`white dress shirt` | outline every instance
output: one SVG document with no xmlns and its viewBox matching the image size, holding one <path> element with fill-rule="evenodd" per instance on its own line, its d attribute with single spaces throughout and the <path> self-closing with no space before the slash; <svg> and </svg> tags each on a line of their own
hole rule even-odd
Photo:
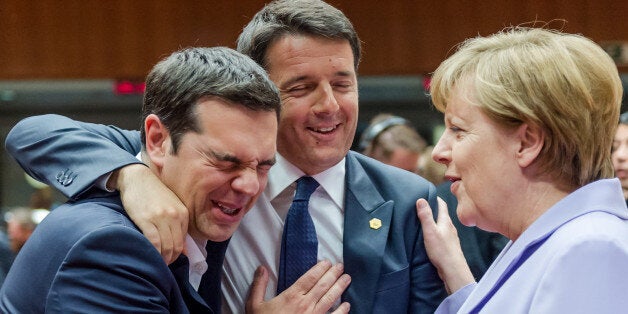
<svg viewBox="0 0 628 314">
<path fill-rule="evenodd" d="M 239 227 L 231 239 L 224 261 L 222 279 L 223 304 L 222 305 L 223 313 L 244 313 L 244 306 L 255 271 L 259 265 L 265 266 L 269 272 L 269 282 L 266 292 L 266 301 L 276 295 L 277 277 L 284 221 L 293 199 L 296 189 L 296 180 L 305 174 L 277 153 L 277 163 L 270 169 L 268 185 L 253 207 L 242 220 Z M 310 197 L 309 208 L 316 230 L 318 241 L 318 261 L 326 259 L 335 264 L 343 261 L 343 246 L 345 182 L 345 158 L 341 162 L 321 173 L 312 176 L 320 185 Z"/>
<path fill-rule="evenodd" d="M 185 241 L 186 255 L 189 262 L 189 282 L 197 292 L 203 275 L 207 271 L 208 267 L 206 260 L 207 256 L 207 252 L 205 248 L 208 240 L 196 240 L 192 238 L 188 233 Z"/>
</svg>

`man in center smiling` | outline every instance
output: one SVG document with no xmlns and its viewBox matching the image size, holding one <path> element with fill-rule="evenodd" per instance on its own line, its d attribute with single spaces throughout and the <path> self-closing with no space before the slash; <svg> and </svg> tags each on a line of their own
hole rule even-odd
<svg viewBox="0 0 628 314">
<path fill-rule="evenodd" d="M 238 51 L 250 56 L 267 70 L 271 79 L 279 87 L 282 104 L 277 143 L 278 152 L 277 163 L 271 168 L 267 187 L 232 238 L 225 259 L 223 277 L 223 293 L 226 307 L 241 313 L 239 305 L 244 302 L 249 285 L 248 280 L 258 265 L 265 265 L 270 272 L 270 283 L 266 292 L 267 297 L 275 295 L 284 222 L 295 192 L 295 181 L 304 175 L 313 177 L 320 185 L 310 198 L 309 211 L 314 222 L 318 241 L 318 260 L 327 259 L 335 263 L 342 262 L 352 280 L 342 299 L 351 303 L 351 313 L 432 313 L 445 295 L 443 286 L 427 257 L 421 241 L 420 225 L 413 215 L 415 200 L 423 194 L 435 203 L 436 191 L 428 182 L 409 172 L 385 165 L 350 150 L 356 131 L 358 114 L 358 93 L 357 70 L 361 53 L 360 41 L 351 23 L 341 11 L 321 1 L 305 0 L 301 1 L 274 1 L 257 13 L 238 38 Z M 261 225 L 270 232 L 260 232 Z M 370 223 L 381 222 L 381 227 Z"/>
<path fill-rule="evenodd" d="M 351 304 L 351 313 L 432 313 L 445 296 L 444 286 L 425 252 L 420 224 L 416 216 L 415 201 L 423 197 L 436 209 L 436 191 L 433 185 L 417 175 L 379 162 L 349 150 L 355 136 L 358 114 L 358 92 L 357 71 L 361 52 L 360 41 L 350 21 L 341 11 L 320 0 L 279 0 L 270 3 L 257 13 L 238 38 L 237 50 L 249 56 L 264 68 L 279 89 L 282 103 L 277 142 L 277 163 L 270 169 L 268 184 L 231 239 L 225 257 L 222 276 L 223 310 L 229 313 L 243 313 L 247 297 L 251 294 L 247 306 L 250 310 L 263 306 L 262 295 L 267 299 L 276 295 L 277 280 L 284 222 L 296 191 L 296 180 L 303 176 L 311 176 L 319 185 L 309 199 L 309 210 L 315 227 L 318 244 L 317 259 L 344 264 L 345 273 L 351 275 L 351 283 L 341 298 Z M 149 196 L 124 205 L 130 215 L 140 227 L 151 225 L 159 230 L 161 238 L 156 245 L 164 253 L 164 244 L 179 247 L 185 231 L 174 228 L 164 231 L 161 226 L 178 225 L 167 215 L 159 215 L 172 209 L 163 207 L 174 202 L 168 193 L 159 193 L 159 189 L 138 184 L 120 188 L 125 195 Z M 112 150 L 103 150 L 102 157 L 102 163 L 125 172 L 125 166 L 136 162 L 131 155 L 122 162 L 123 156 L 116 156 L 117 163 L 108 160 Z M 94 183 L 102 175 L 80 165 L 71 166 Z M 265 291 L 249 291 L 252 279 L 269 283 Z M 55 181 L 52 173 L 46 178 L 63 192 L 65 187 Z M 61 147 L 48 152 L 63 154 Z M 21 161 L 27 161 L 28 157 L 20 156 Z"/>
</svg>

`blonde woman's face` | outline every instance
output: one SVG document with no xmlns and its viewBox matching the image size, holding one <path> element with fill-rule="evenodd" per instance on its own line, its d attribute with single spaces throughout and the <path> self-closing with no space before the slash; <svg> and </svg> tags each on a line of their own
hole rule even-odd
<svg viewBox="0 0 628 314">
<path fill-rule="evenodd" d="M 451 191 L 458 199 L 457 216 L 464 225 L 471 226 L 477 226 L 485 230 L 496 231 L 501 231 L 501 227 L 505 225 L 511 215 L 509 201 L 513 193 L 518 193 L 517 188 L 511 185 L 521 175 L 521 170 L 516 161 L 515 157 L 518 147 L 518 142 L 513 133 L 492 121 L 478 106 L 471 104 L 463 94 L 466 89 L 455 87 L 445 112 L 445 121 L 446 129 L 431 154 L 434 160 L 447 166 L 445 175 L 446 179 L 452 182 Z"/>
</svg>

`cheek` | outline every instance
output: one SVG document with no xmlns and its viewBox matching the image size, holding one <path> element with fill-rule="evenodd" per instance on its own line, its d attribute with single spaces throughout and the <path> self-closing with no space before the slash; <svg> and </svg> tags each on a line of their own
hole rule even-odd
<svg viewBox="0 0 628 314">
<path fill-rule="evenodd" d="M 292 99 L 282 103 L 281 111 L 280 116 L 280 126 L 282 121 L 292 121 L 302 119 L 306 117 L 310 110 L 310 104 L 315 103 L 315 101 L 310 99 L 306 96 L 298 98 Z"/>
<path fill-rule="evenodd" d="M 348 94 L 336 99 L 345 115 L 349 117 L 357 117 L 358 113 L 358 97 L 353 94 Z"/>
</svg>

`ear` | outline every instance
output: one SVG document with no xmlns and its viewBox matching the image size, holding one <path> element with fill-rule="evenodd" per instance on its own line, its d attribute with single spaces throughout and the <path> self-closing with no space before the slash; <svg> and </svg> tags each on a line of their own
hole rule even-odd
<svg viewBox="0 0 628 314">
<path fill-rule="evenodd" d="M 146 152 L 150 159 L 150 162 L 159 168 L 163 167 L 164 158 L 169 152 L 171 143 L 169 133 L 159 118 L 155 114 L 151 114 L 146 117 L 144 123 L 146 142 Z"/>
<path fill-rule="evenodd" d="M 532 164 L 538 157 L 543 147 L 545 134 L 542 129 L 536 126 L 525 123 L 518 127 L 516 132 L 520 145 L 516 155 L 516 157 L 520 167 L 525 168 Z"/>
</svg>

